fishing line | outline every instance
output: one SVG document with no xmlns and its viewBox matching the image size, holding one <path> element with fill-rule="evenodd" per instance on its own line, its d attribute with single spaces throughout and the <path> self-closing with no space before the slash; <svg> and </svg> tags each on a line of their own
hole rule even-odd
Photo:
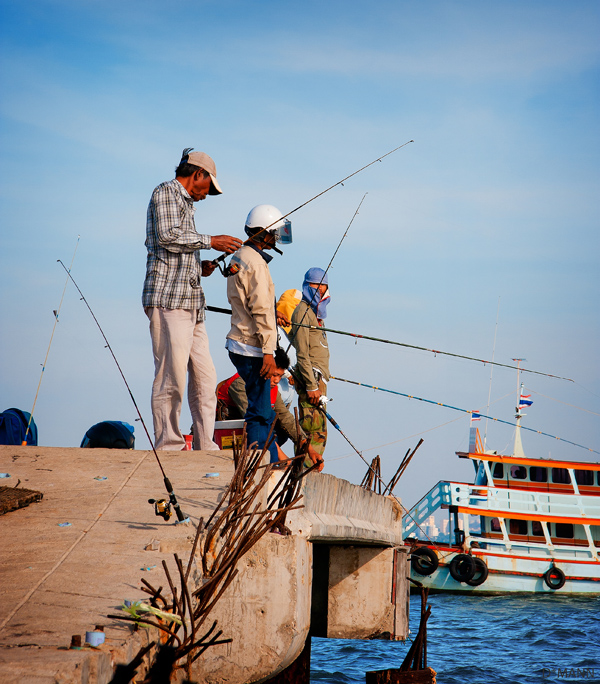
<svg viewBox="0 0 600 684">
<path fill-rule="evenodd" d="M 582 389 L 596 397 L 599 397 L 600 399 L 600 395 L 599 395 L 586 387 L 580 383 L 579 382 L 575 382 L 575 384 L 582 388 Z"/>
<path fill-rule="evenodd" d="M 94 320 L 103 338 L 106 343 L 106 347 L 110 352 L 124 382 L 149 442 L 163 476 L 163 480 L 169 496 L 169 500 L 175 511 L 179 522 L 184 522 L 189 520 L 182 512 L 170 482 L 165 472 L 155 447 L 134 396 L 111 346 L 100 324 L 85 297 L 70 272 L 60 259 L 56 261 L 66 270 L 68 277 L 76 288 Z"/>
<path fill-rule="evenodd" d="M 56 327 L 59 320 L 59 316 L 68 282 L 69 278 L 67 276 L 58 308 L 53 311 L 55 319 L 50 338 L 45 358 L 43 364 L 33 404 L 27 426 L 26 432 L 21 445 L 26 447 L 27 443 L 27 438 L 29 434 L 35 408 L 37 401 L 40 388 L 53 339 Z M 75 248 L 69 269 L 66 273 L 70 273 L 77 250 L 80 238 L 80 235 L 78 235 Z"/>
<path fill-rule="evenodd" d="M 372 472 L 382 486 L 383 486 L 386 491 L 388 487 L 379 474 L 367 460 L 341 429 L 339 425 L 335 420 L 328 412 L 322 402 L 318 407 L 323 413 L 331 424 L 342 436 L 356 453 Z M 391 491 L 388 496 L 392 497 L 402 509 L 405 513 L 415 524 L 432 545 L 438 549 L 440 548 L 436 542 L 432 540 L 422 527 L 417 522 L 398 498 Z"/>
<path fill-rule="evenodd" d="M 596 412 L 563 401 L 535 391 L 527 387 L 527 391 L 543 397 L 562 404 L 591 414 L 596 416 L 600 416 L 600 414 Z"/>
<path fill-rule="evenodd" d="M 357 170 L 352 173 L 311 198 L 287 213 L 259 231 L 253 236 L 254 238 L 297 211 L 328 192 L 339 185 L 343 186 L 344 182 L 376 163 L 381 161 L 386 157 L 409 144 L 414 142 L 414 140 L 410 140 L 395 148 Z M 224 261 L 228 256 L 224 254 L 212 261 L 218 266 L 220 261 Z M 248 244 L 248 240 L 243 244 Z"/>
<path fill-rule="evenodd" d="M 477 411 L 468 410 L 427 399 L 363 383 L 334 376 L 330 376 L 332 379 L 351 384 L 379 391 L 393 394 L 416 400 L 472 415 L 475 414 L 483 418 L 515 427 L 518 425 L 512 422 L 485 415 Z M 521 429 L 529 431 L 561 441 L 576 447 L 584 449 L 593 453 L 600 454 L 600 451 L 591 448 L 551 434 L 521 425 Z"/>
<path fill-rule="evenodd" d="M 390 442 L 363 449 L 362 453 L 374 450 L 378 450 L 414 438 L 441 428 L 456 422 L 463 418 L 459 416 L 459 417 L 415 434 Z M 344 455 L 327 459 L 327 464 L 335 461 L 344 460 L 352 456 L 352 452 Z"/>
<path fill-rule="evenodd" d="M 394 441 L 366 448 L 362 450 L 362 453 L 383 448 L 418 437 L 456 422 L 463 419 L 461 415 L 460 417 L 454 419 L 433 427 Z M 334 458 L 328 458 L 327 463 L 334 461 L 343 460 L 353 455 L 352 453 Z M 496 399 L 490 403 L 495 403 L 515 394 L 511 391 L 503 396 Z"/>
<path fill-rule="evenodd" d="M 392 345 L 423 351 L 430 352 L 436 355 L 444 355 L 482 363 L 521 371 L 567 381 L 574 382 L 572 379 L 538 371 L 521 368 L 508 364 L 504 364 L 499 362 L 484 360 L 464 355 L 432 349 L 386 339 L 323 327 L 313 326 L 303 323 L 302 327 L 352 337 L 359 339 L 369 340 Z"/>
<path fill-rule="evenodd" d="M 380 338 L 323 327 L 300 323 L 295 325 L 310 329 L 353 337 L 359 339 L 369 340 L 402 347 L 439 354 L 506 368 L 553 378 L 574 382 L 574 380 L 564 377 L 524 368 L 498 362 L 483 360 L 477 358 L 418 346 Z M 231 315 L 233 310 L 224 308 L 207 305 L 206 310 L 212 312 Z"/>
<path fill-rule="evenodd" d="M 350 228 L 355 219 L 358 214 L 364 200 L 368 193 L 365 193 L 362 198 L 355 212 L 342 237 L 338 244 L 330 261 L 320 281 L 311 298 L 299 324 L 301 326 L 307 314 L 321 285 L 326 277 L 329 270 L 340 248 L 342 243 L 347 235 Z M 293 344 L 290 341 L 286 350 L 286 355 Z"/>
</svg>

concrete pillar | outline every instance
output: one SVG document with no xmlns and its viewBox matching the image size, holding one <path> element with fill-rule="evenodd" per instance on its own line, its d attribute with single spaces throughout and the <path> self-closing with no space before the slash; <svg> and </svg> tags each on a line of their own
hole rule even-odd
<svg viewBox="0 0 600 684">
<path fill-rule="evenodd" d="M 406 549 L 402 546 L 396 549 L 376 546 L 338 545 L 315 544 L 313 550 L 313 574 L 312 589 L 311 634 L 320 637 L 357 639 L 382 638 L 404 641 L 408 633 L 408 574 Z"/>
<path fill-rule="evenodd" d="M 311 545 L 305 538 L 268 533 L 238 563 L 238 574 L 211 612 L 210 621 L 217 620 L 224 637 L 233 637 L 233 643 L 210 648 L 199 658 L 192 678 L 210 684 L 236 684 L 266 681 L 273 675 L 282 671 L 296 661 L 304 649 L 309 632 L 310 606 Z"/>
</svg>

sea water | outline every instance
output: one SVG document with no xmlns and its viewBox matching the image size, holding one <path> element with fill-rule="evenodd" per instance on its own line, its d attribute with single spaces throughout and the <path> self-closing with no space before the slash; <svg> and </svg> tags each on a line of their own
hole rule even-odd
<svg viewBox="0 0 600 684">
<path fill-rule="evenodd" d="M 430 596 L 428 602 L 432 610 L 428 623 L 428 639 L 427 664 L 436 671 L 438 684 L 553 684 L 557 682 L 600 682 L 600 598 L 584 598 L 555 595 L 469 596 L 439 594 Z M 311 683 L 328 684 L 364 684 L 366 671 L 400 667 L 411 643 L 396 642 L 319 639 L 312 638 Z M 411 639 L 417 631 L 420 617 L 420 597 L 412 595 L 410 615 Z"/>
</svg>

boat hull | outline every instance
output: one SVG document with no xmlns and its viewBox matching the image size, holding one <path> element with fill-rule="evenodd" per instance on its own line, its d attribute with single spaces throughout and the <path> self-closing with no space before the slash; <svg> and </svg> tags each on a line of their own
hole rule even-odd
<svg viewBox="0 0 600 684">
<path fill-rule="evenodd" d="M 565 584 L 558 589 L 551 589 L 544 579 L 544 574 L 554 565 L 548 558 L 539 560 L 519 558 L 509 555 L 498 554 L 488 555 L 482 550 L 472 553 L 486 563 L 488 575 L 485 581 L 478 586 L 471 586 L 464 582 L 459 582 L 450 575 L 449 567 L 453 558 L 462 551 L 442 549 L 429 546 L 441 558 L 438 568 L 429 575 L 422 575 L 411 568 L 411 579 L 419 582 L 432 593 L 441 592 L 484 595 L 491 594 L 524 593 L 567 595 L 600 595 L 600 563 L 582 561 L 554 563 L 565 574 Z"/>
</svg>

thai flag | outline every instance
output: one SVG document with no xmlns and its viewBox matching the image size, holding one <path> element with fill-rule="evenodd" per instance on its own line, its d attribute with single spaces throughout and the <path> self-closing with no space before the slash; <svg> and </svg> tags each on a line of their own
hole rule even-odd
<svg viewBox="0 0 600 684">
<path fill-rule="evenodd" d="M 530 395 L 524 395 L 522 392 L 520 395 L 519 405 L 519 409 L 529 406 L 531 406 L 533 402 L 530 397 L 532 396 Z"/>
<path fill-rule="evenodd" d="M 481 420 L 481 415 L 480 413 L 476 411 L 472 411 L 471 414 L 471 421 L 477 421 Z"/>
</svg>

